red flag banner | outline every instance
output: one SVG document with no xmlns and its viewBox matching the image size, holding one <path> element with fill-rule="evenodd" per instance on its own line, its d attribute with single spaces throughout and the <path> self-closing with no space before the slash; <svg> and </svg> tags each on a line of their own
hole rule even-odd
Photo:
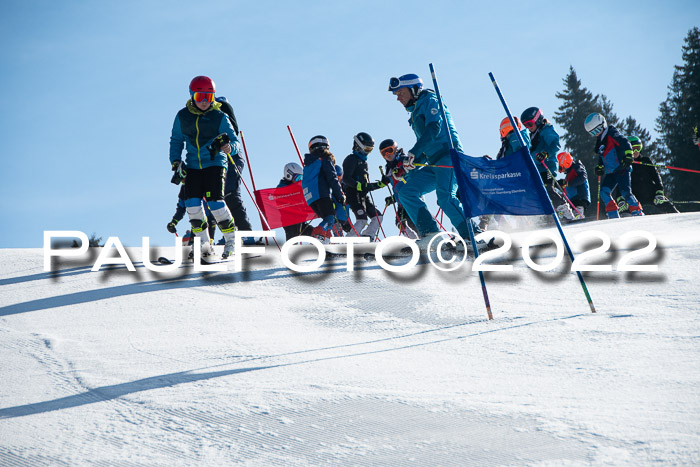
<svg viewBox="0 0 700 467">
<path fill-rule="evenodd" d="M 258 190 L 255 193 L 256 200 L 260 208 L 263 212 L 271 228 L 278 228 L 305 222 L 313 219 L 317 217 L 313 210 L 307 204 L 303 194 L 301 181 L 289 185 L 284 187 Z"/>
</svg>

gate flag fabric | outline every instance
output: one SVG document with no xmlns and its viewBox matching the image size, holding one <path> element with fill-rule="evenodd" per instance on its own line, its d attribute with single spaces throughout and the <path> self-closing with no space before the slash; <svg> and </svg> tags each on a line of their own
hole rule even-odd
<svg viewBox="0 0 700 467">
<path fill-rule="evenodd" d="M 540 176 L 527 149 L 522 148 L 512 154 L 497 160 L 492 160 L 485 157 L 471 157 L 452 149 L 451 154 L 459 188 L 459 194 L 467 217 L 492 214 L 527 215 L 536 215 L 553 214 L 554 210 L 543 184 Z"/>
<path fill-rule="evenodd" d="M 318 217 L 308 205 L 304 197 L 300 181 L 287 186 L 278 188 L 264 189 L 255 191 L 256 200 L 272 229 L 296 224 L 308 221 Z"/>
</svg>

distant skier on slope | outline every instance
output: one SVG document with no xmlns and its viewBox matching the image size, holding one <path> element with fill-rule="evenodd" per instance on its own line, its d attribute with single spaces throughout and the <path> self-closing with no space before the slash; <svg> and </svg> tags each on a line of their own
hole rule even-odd
<svg viewBox="0 0 700 467">
<path fill-rule="evenodd" d="M 594 152 L 599 154 L 599 162 L 595 169 L 595 174 L 603 176 L 600 189 L 600 197 L 604 204 L 608 218 L 619 218 L 618 206 L 611 196 L 612 190 L 617 186 L 622 196 L 629 206 L 630 213 L 639 216 L 644 215 L 641 205 L 634 195 L 631 188 L 631 177 L 633 157 L 633 152 L 629 141 L 612 125 L 608 125 L 604 117 L 598 113 L 592 113 L 587 116 L 584 122 L 584 126 L 587 132 L 596 138 Z"/>
<path fill-rule="evenodd" d="M 312 231 L 312 235 L 326 244 L 332 235 L 332 229 L 336 219 L 335 214 L 335 202 L 345 205 L 346 200 L 335 170 L 336 160 L 329 148 L 329 141 L 325 136 L 319 135 L 311 138 L 308 145 L 309 153 L 304 155 L 304 165 L 302 183 L 304 195 L 307 203 L 322 220 Z"/>
<path fill-rule="evenodd" d="M 205 198 L 226 240 L 223 256 L 225 259 L 233 253 L 236 225 L 224 200 L 224 181 L 228 163 L 226 153 L 236 154 L 239 150 L 238 139 L 229 118 L 220 110 L 221 104 L 215 101 L 215 84 L 212 79 L 206 76 L 196 76 L 189 85 L 190 98 L 185 107 L 178 112 L 174 121 L 170 141 L 170 160 L 173 170 L 182 170 L 182 152 L 184 147 L 185 153 L 184 167 L 187 176 L 186 193 L 186 207 L 193 233 L 201 239 L 202 258 L 205 260 L 214 254 L 210 241 L 207 221 L 201 201 Z M 217 145 L 215 139 L 225 132 L 231 143 Z M 210 151 L 206 148 L 217 148 Z"/>
</svg>

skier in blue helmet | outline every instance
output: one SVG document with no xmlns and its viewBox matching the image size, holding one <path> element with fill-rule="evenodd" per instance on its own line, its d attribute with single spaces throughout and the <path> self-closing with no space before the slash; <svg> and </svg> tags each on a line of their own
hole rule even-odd
<svg viewBox="0 0 700 467">
<path fill-rule="evenodd" d="M 432 90 L 424 88 L 422 79 L 417 74 L 407 74 L 389 79 L 389 89 L 410 114 L 408 122 L 417 138 L 415 145 L 408 151 L 404 166 L 407 173 L 404 178 L 406 183 L 396 184 L 396 195 L 417 228 L 421 237 L 430 240 L 439 230 L 438 224 L 428 209 L 424 199 L 425 194 L 435 191 L 438 204 L 464 239 L 469 239 L 468 222 L 460 201 L 457 196 L 457 182 L 454 169 L 450 168 L 422 166 L 418 167 L 416 163 L 432 165 L 451 166 L 450 147 L 450 138 L 458 151 L 463 151 L 460 140 L 447 108 L 444 108 L 447 122 L 443 120 L 436 93 Z M 473 226 L 476 232 L 480 232 L 477 226 Z"/>
</svg>

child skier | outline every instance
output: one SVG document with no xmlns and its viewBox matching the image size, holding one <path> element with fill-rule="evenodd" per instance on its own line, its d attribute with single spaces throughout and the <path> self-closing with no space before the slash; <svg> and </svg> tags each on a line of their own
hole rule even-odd
<svg viewBox="0 0 700 467">
<path fill-rule="evenodd" d="M 564 202 L 563 198 L 553 190 L 553 178 L 557 168 L 556 154 L 560 153 L 560 139 L 553 126 L 543 115 L 541 111 L 538 107 L 530 107 L 521 113 L 521 120 L 523 125 L 529 130 L 531 139 L 531 154 L 553 205 L 558 205 Z"/>
<path fill-rule="evenodd" d="M 208 225 L 202 204 L 202 198 L 206 200 L 226 240 L 222 257 L 226 258 L 233 253 L 236 225 L 224 200 L 224 181 L 228 163 L 227 153 L 234 154 L 238 152 L 238 139 L 227 115 L 221 111 L 221 103 L 215 101 L 215 84 L 212 79 L 206 76 L 197 76 L 190 82 L 189 89 L 191 98 L 175 117 L 170 138 L 170 161 L 173 171 L 181 174 L 186 170 L 187 182 L 185 186 L 186 198 L 185 202 L 193 233 L 201 239 L 202 259 L 206 260 L 214 254 L 210 241 Z M 227 136 L 230 143 L 224 143 L 223 136 Z M 186 153 L 184 163 L 182 159 L 183 147 Z"/>
<path fill-rule="evenodd" d="M 398 183 L 403 183 L 403 177 L 405 173 L 403 162 L 406 158 L 403 148 L 397 148 L 396 142 L 392 139 L 387 139 L 382 141 L 379 147 L 380 153 L 386 162 L 385 169 L 385 177 L 391 176 L 391 180 L 383 177 L 383 181 L 388 181 L 394 186 Z M 393 189 L 393 194 L 385 199 L 386 205 L 396 204 L 396 218 L 395 223 L 400 232 L 409 238 L 414 239 L 418 239 L 417 229 L 401 204 L 396 198 L 395 193 Z"/>
<path fill-rule="evenodd" d="M 572 211 L 568 202 L 558 206 L 556 209 L 558 214 L 568 220 L 581 219 L 585 218 L 584 211 L 591 203 L 589 183 L 586 170 L 580 160 L 575 161 L 569 152 L 562 152 L 557 155 L 557 159 L 559 167 L 559 172 L 565 174 L 565 179 L 560 183 L 570 201 L 575 206 L 576 210 Z"/>
<path fill-rule="evenodd" d="M 311 138 L 308 145 L 309 153 L 305 155 L 302 183 L 303 191 L 307 203 L 322 220 L 312 231 L 312 235 L 326 244 L 332 235 L 332 228 L 335 222 L 335 210 L 334 201 L 345 205 L 345 198 L 336 174 L 335 165 L 335 158 L 329 149 L 329 142 L 326 137 L 319 135 Z"/>
<path fill-rule="evenodd" d="M 369 183 L 369 173 L 367 159 L 374 147 L 374 141 L 370 135 L 362 131 L 353 137 L 353 152 L 343 160 L 343 185 L 349 205 L 355 215 L 355 222 L 353 231 L 349 232 L 348 237 L 357 235 L 369 237 L 372 241 L 376 238 L 381 224 L 382 217 L 369 197 L 370 192 L 386 186 L 382 181 Z M 372 219 L 367 225 L 368 218 Z"/>
<path fill-rule="evenodd" d="M 649 157 L 640 155 L 643 147 L 641 140 L 636 136 L 628 136 L 628 139 L 632 146 L 634 161 L 642 164 L 634 164 L 631 176 L 631 188 L 637 199 L 645 206 L 645 214 L 679 213 L 679 212 L 670 200 L 665 196 L 663 184 L 657 169 Z M 619 212 L 624 212 L 629 208 L 621 195 L 618 199 Z"/>
<path fill-rule="evenodd" d="M 598 113 L 592 113 L 586 117 L 584 124 L 586 131 L 596 138 L 594 152 L 600 155 L 598 164 L 595 169 L 596 175 L 604 175 L 600 188 L 600 197 L 604 204 L 608 218 L 619 218 L 618 206 L 611 196 L 612 190 L 617 186 L 622 196 L 629 206 L 629 210 L 631 214 L 640 216 L 644 215 L 641 205 L 634 195 L 631 188 L 631 177 L 633 157 L 633 152 L 629 141 L 612 125 L 608 125 L 604 117 Z"/>
<path fill-rule="evenodd" d="M 512 126 L 508 117 L 501 120 L 499 131 L 501 143 L 496 159 L 500 159 L 508 156 L 519 150 L 522 146 L 518 137 Z M 528 149 L 530 149 L 530 138 L 528 130 L 522 127 L 520 120 L 516 117 L 514 117 L 519 132 Z M 486 230 L 491 222 L 497 218 L 493 215 L 480 216 L 480 221 L 479 226 L 481 230 Z M 503 224 L 504 226 L 509 225 L 511 230 L 513 227 L 510 222 L 506 220 L 504 216 L 500 215 L 497 219 L 499 226 Z"/>
<path fill-rule="evenodd" d="M 505 117 L 502 121 L 499 130 L 502 144 L 497 155 L 497 159 L 500 159 L 513 153 L 521 148 L 520 140 L 514 130 L 510 122 L 509 118 Z M 527 129 L 522 129 L 522 125 L 517 117 L 514 117 L 519 131 L 529 150 L 530 148 L 530 137 Z"/>
<path fill-rule="evenodd" d="M 283 177 L 278 184 L 277 188 L 288 186 L 294 183 L 300 182 L 302 179 L 303 169 L 299 164 L 292 162 L 284 165 Z M 294 237 L 299 236 L 310 236 L 313 229 L 308 222 L 304 222 L 283 227 L 285 234 L 286 240 L 289 240 Z"/>
</svg>

